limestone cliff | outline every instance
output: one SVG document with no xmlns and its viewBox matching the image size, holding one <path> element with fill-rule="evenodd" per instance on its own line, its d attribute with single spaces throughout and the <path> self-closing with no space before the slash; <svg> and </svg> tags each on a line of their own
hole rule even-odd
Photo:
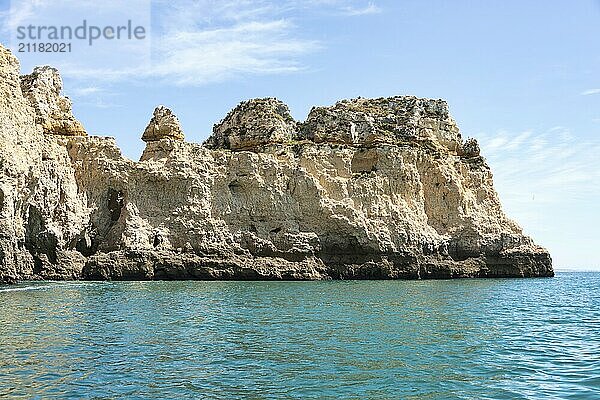
<svg viewBox="0 0 600 400">
<path fill-rule="evenodd" d="M 21 87 L 23 96 L 29 100 L 31 106 L 35 109 L 36 121 L 43 129 L 45 133 L 69 136 L 87 136 L 86 132 L 80 122 L 74 118 L 71 111 L 72 107 L 71 100 L 60 95 L 62 88 L 62 80 L 57 69 L 47 66 L 36 67 L 32 73 L 21 77 Z"/>
<path fill-rule="evenodd" d="M 343 100 L 332 106 L 313 108 L 305 122 L 294 121 L 286 105 L 273 98 L 250 100 L 239 105 L 214 127 L 214 132 L 204 145 L 183 142 L 183 132 L 175 115 L 164 106 L 157 108 L 143 136 L 147 144 L 139 163 L 124 159 L 112 138 L 88 136 L 60 97 L 60 78 L 54 70 L 43 69 L 21 78 L 16 58 L 0 46 L 0 281 L 31 279 L 365 279 L 525 276 L 553 276 L 549 253 L 533 243 L 503 212 L 493 185 L 491 172 L 474 140 L 463 141 L 444 101 L 402 96 L 388 98 Z"/>
</svg>

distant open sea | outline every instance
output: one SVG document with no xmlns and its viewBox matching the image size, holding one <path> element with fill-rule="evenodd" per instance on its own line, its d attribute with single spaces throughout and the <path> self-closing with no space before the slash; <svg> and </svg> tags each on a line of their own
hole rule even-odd
<svg viewBox="0 0 600 400">
<path fill-rule="evenodd" d="M 0 398 L 19 399 L 341 399 L 600 399 L 600 273 L 558 273 L 555 278 L 525 279 L 413 281 L 241 282 L 165 282 L 73 283 L 45 282 L 0 286 Z"/>
</svg>

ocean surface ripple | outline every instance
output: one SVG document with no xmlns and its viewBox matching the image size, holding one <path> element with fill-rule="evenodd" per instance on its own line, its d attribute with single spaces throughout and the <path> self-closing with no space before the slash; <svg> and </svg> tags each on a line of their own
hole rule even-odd
<svg viewBox="0 0 600 400">
<path fill-rule="evenodd" d="M 119 283 L 43 282 L 0 287 L 0 398 L 21 399 L 113 399 L 117 398 L 176 399 L 591 399 L 600 398 L 600 273 L 558 273 L 556 278 L 526 279 L 415 281 L 244 282 L 123 282 Z"/>
</svg>

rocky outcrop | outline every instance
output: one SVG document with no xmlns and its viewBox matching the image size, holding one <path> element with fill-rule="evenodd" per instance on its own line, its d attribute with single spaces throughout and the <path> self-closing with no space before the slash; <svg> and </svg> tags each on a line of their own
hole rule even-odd
<svg viewBox="0 0 600 400">
<path fill-rule="evenodd" d="M 460 155 L 466 158 L 471 158 L 480 156 L 480 148 L 477 140 L 473 138 L 468 138 L 459 148 L 459 155 Z"/>
<path fill-rule="evenodd" d="M 184 139 L 184 135 L 178 118 L 173 114 L 171 110 L 162 105 L 155 108 L 152 119 L 150 121 L 143 134 L 142 138 L 145 142 L 149 142 L 164 139 L 171 139 L 183 141 Z"/>
<path fill-rule="evenodd" d="M 297 125 L 290 113 L 289 108 L 279 100 L 272 98 L 256 99 L 243 102 L 235 108 L 220 122 L 214 126 L 213 133 L 205 143 L 208 148 L 222 148 L 234 150 L 250 149 L 274 143 L 283 144 L 291 141 L 297 129 Z"/>
<path fill-rule="evenodd" d="M 372 145 L 385 143 L 400 144 L 409 142 L 416 143 L 425 141 L 442 146 L 451 152 L 455 152 L 461 142 L 459 130 L 454 121 L 449 115 L 447 103 L 442 100 L 421 99 L 411 96 L 398 96 L 389 98 L 367 99 L 361 98 L 341 101 L 330 107 L 316 107 L 311 110 L 307 119 L 302 125 L 302 137 L 318 143 L 326 142 L 353 145 Z"/>
<path fill-rule="evenodd" d="M 63 86 L 61 77 L 56 69 L 48 66 L 36 67 L 32 73 L 21 77 L 21 87 L 23 95 L 30 103 L 35 110 L 36 122 L 41 125 L 46 134 L 70 136 L 85 136 L 87 134 L 81 123 L 72 115 L 72 105 L 70 99 L 60 95 Z"/>
<path fill-rule="evenodd" d="M 86 200 L 80 195 L 74 176 L 75 166 L 66 151 L 65 144 L 66 136 L 45 135 L 45 128 L 40 122 L 38 112 L 30 100 L 24 96 L 20 78 L 18 61 L 9 51 L 0 46 L 0 189 L 2 200 L 0 204 L 0 281 L 12 281 L 18 279 L 80 279 L 85 259 L 73 246 L 86 224 L 90 213 Z M 48 102 L 56 100 L 50 96 Z M 43 106 L 44 110 L 52 108 Z"/>
<path fill-rule="evenodd" d="M 167 108 L 158 107 L 144 135 L 147 145 L 138 163 L 124 158 L 112 138 L 46 135 L 34 106 L 20 87 L 17 60 L 3 47 L 0 51 L 2 105 L 0 113 L 0 278 L 3 282 L 24 279 L 403 279 L 470 277 L 553 276 L 549 253 L 534 243 L 503 212 L 492 182 L 492 175 L 474 140 L 463 141 L 444 101 L 402 96 L 380 99 L 344 100 L 333 106 L 313 108 L 305 122 L 295 122 L 284 104 L 274 99 L 250 100 L 239 105 L 218 124 L 204 145 L 184 142 L 177 120 Z"/>
</svg>

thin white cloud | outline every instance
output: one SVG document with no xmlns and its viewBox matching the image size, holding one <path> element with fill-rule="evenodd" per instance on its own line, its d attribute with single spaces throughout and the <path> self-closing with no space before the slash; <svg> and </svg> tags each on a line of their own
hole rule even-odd
<svg viewBox="0 0 600 400">
<path fill-rule="evenodd" d="M 35 12 L 35 8 L 39 9 L 45 7 L 48 3 L 48 1 L 34 0 L 22 1 L 17 8 L 11 2 L 11 7 L 4 11 L 0 12 L 0 17 L 2 20 L 2 30 L 4 33 L 8 33 L 15 28 L 20 25 L 25 21 L 33 16 Z"/>
<path fill-rule="evenodd" d="M 110 86 L 105 87 L 95 86 L 77 85 L 77 81 L 69 81 L 69 85 L 62 90 L 71 98 L 74 99 L 73 106 L 76 112 L 78 107 L 85 106 L 89 106 L 102 109 L 123 107 L 123 104 L 120 104 L 118 97 L 119 93 L 114 91 Z"/>
<path fill-rule="evenodd" d="M 170 84 L 185 85 L 200 85 L 251 74 L 268 74 L 296 72 L 306 68 L 296 58 L 319 48 L 319 42 L 290 38 L 286 33 L 294 27 L 289 21 L 281 20 L 275 21 L 240 23 L 224 28 L 197 30 L 174 30 L 156 39 L 153 45 L 154 60 L 149 63 L 127 68 L 83 68 L 76 64 L 65 64 L 60 70 L 63 75 L 83 80 L 93 79 L 98 84 L 102 81 L 117 81 L 127 79 L 162 79 Z"/>
<path fill-rule="evenodd" d="M 350 6 L 342 8 L 342 14 L 348 16 L 359 16 L 377 14 L 381 13 L 382 9 L 373 3 L 371 2 L 365 6 L 359 8 Z"/>
<path fill-rule="evenodd" d="M 182 31 L 171 33 L 158 40 L 157 48 L 163 60 L 153 65 L 148 73 L 167 79 L 171 76 L 177 84 L 202 84 L 234 77 L 240 74 L 267 74 L 299 71 L 304 67 L 297 61 L 297 57 L 317 49 L 319 44 L 314 41 L 290 38 L 287 33 L 294 28 L 290 21 L 282 20 L 240 23 L 227 28 L 220 28 L 212 30 Z"/>
<path fill-rule="evenodd" d="M 123 106 L 125 105 L 116 103 L 114 101 L 110 101 L 110 102 L 98 97 L 96 97 L 88 100 L 78 101 L 76 105 L 77 107 L 82 106 L 89 106 L 100 109 L 119 108 L 125 107 Z M 76 115 L 76 109 L 75 112 Z"/>
<path fill-rule="evenodd" d="M 581 91 L 581 95 L 587 96 L 588 95 L 600 94 L 600 88 L 595 88 L 593 89 L 589 89 L 582 92 Z"/>
<path fill-rule="evenodd" d="M 302 61 L 302 57 L 323 47 L 323 43 L 304 37 L 295 22 L 299 10 L 312 6 L 308 3 L 296 0 L 279 1 L 261 0 L 231 0 L 215 2 L 203 0 L 172 3 L 166 2 L 161 5 L 162 15 L 153 46 L 153 62 L 146 74 L 181 85 L 199 85 L 252 75 L 291 73 L 308 69 Z"/>
<path fill-rule="evenodd" d="M 74 96 L 83 97 L 92 95 L 96 95 L 105 91 L 105 90 L 99 87 L 95 86 L 90 86 L 88 87 L 77 87 L 73 89 L 70 90 L 70 93 Z"/>
<path fill-rule="evenodd" d="M 595 210 L 600 194 L 600 140 L 590 138 L 584 139 L 575 137 L 566 127 L 556 127 L 543 132 L 503 132 L 477 135 L 482 151 L 493 171 L 494 185 L 499 195 L 506 213 L 523 227 L 525 233 L 533 236 L 537 243 L 548 247 L 557 267 L 589 266 L 593 258 L 591 250 L 597 245 L 591 233 L 598 220 Z"/>
<path fill-rule="evenodd" d="M 600 141 L 578 140 L 566 127 L 556 127 L 542 133 L 536 133 L 529 131 L 518 133 L 500 132 L 496 134 L 486 134 L 478 135 L 483 154 L 494 171 L 494 181 L 506 203 L 517 202 L 535 197 L 536 202 L 559 203 L 567 203 L 572 200 L 593 197 L 600 198 L 600 160 L 597 156 L 600 152 Z M 531 201 L 528 206 L 534 211 L 537 204 Z"/>
<path fill-rule="evenodd" d="M 382 10 L 373 3 L 360 0 L 193 0 L 183 0 L 175 2 L 164 0 L 154 0 L 151 5 L 153 14 L 151 59 L 144 59 L 142 48 L 127 50 L 121 47 L 121 52 L 128 56 L 136 51 L 141 52 L 135 62 L 118 65 L 108 62 L 104 58 L 94 61 L 92 52 L 89 57 L 70 58 L 55 64 L 63 76 L 90 83 L 94 86 L 101 86 L 123 80 L 144 80 L 179 85 L 199 85 L 256 75 L 294 73 L 311 69 L 304 61 L 305 56 L 323 48 L 326 44 L 306 36 L 299 24 L 306 13 L 312 12 L 322 17 L 357 16 L 377 13 Z M 27 19 L 37 7 L 48 4 L 50 0 L 24 0 L 22 8 L 16 9 L 20 16 L 12 21 Z M 120 3 L 109 0 L 111 5 Z M 72 0 L 60 0 L 64 3 Z"/>
</svg>

